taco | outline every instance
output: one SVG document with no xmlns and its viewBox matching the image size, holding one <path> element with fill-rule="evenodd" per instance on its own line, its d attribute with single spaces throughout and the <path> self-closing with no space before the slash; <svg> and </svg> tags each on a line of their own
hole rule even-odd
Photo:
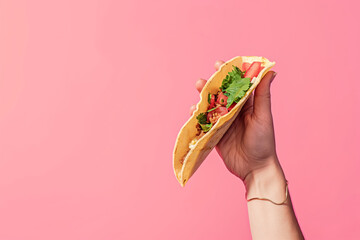
<svg viewBox="0 0 360 240">
<path fill-rule="evenodd" d="M 239 113 L 243 106 L 263 77 L 275 64 L 264 57 L 248 56 L 236 57 L 223 64 L 209 79 L 200 93 L 200 100 L 196 106 L 196 109 L 190 118 L 181 129 L 177 137 L 173 154 L 173 166 L 175 175 L 181 186 L 185 186 L 185 184 L 198 168 L 229 128 Z"/>
</svg>

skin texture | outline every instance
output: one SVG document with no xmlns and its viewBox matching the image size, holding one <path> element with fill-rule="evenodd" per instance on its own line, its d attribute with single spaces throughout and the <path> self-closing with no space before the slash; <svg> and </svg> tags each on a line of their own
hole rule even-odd
<svg viewBox="0 0 360 240">
<path fill-rule="evenodd" d="M 271 199 L 272 201 L 280 203 L 286 199 L 285 203 L 281 205 L 276 205 L 267 201 L 259 200 L 248 201 L 248 208 L 250 224 L 253 239 L 304 239 L 298 223 L 291 203 L 290 196 L 286 197 L 285 193 L 286 179 L 277 156 L 276 151 L 273 121 L 271 110 L 270 86 L 276 75 L 274 71 L 269 71 L 264 77 L 253 94 L 246 103 L 240 113 L 231 126 L 215 148 L 223 160 L 225 165 L 230 172 L 242 180 L 245 186 L 247 199 L 258 197 Z M 199 79 L 195 85 L 196 89 L 200 92 L 206 83 L 205 79 Z M 218 60 L 215 64 L 216 71 L 224 62 Z M 196 109 L 194 104 L 190 109 L 190 114 Z"/>
</svg>

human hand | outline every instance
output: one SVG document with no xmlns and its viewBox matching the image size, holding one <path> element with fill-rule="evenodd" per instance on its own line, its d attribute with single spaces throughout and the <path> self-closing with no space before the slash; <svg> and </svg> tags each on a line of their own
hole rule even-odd
<svg viewBox="0 0 360 240">
<path fill-rule="evenodd" d="M 268 169 L 274 170 L 282 175 L 282 171 L 276 155 L 273 121 L 271 112 L 270 91 L 270 85 L 276 74 L 275 72 L 271 71 L 265 75 L 260 83 L 255 90 L 255 94 L 252 94 L 231 126 L 216 146 L 217 151 L 223 160 L 228 170 L 236 176 L 243 180 L 246 186 L 250 185 L 248 182 L 263 172 L 269 172 Z M 206 82 L 204 79 L 199 79 L 196 83 L 196 88 L 200 93 Z M 214 65 L 217 71 L 224 62 L 217 61 Z M 191 115 L 197 106 L 193 105 L 190 109 Z"/>
<path fill-rule="evenodd" d="M 217 151 L 223 160 L 228 170 L 238 177 L 244 182 L 246 190 L 246 198 L 252 200 L 256 199 L 261 201 L 248 201 L 248 208 L 251 231 L 253 239 L 304 239 L 304 238 L 296 218 L 288 192 L 285 177 L 277 157 L 275 143 L 273 120 L 271 110 L 270 85 L 276 74 L 276 73 L 270 70 L 263 78 L 255 90 L 255 93 L 251 95 L 230 127 L 216 146 Z M 204 88 L 206 80 L 201 79 L 196 82 L 196 87 L 199 92 Z M 218 70 L 224 62 L 218 60 L 214 66 Z M 190 109 L 191 115 L 196 108 L 194 104 Z M 283 207 L 277 207 L 280 203 Z"/>
</svg>

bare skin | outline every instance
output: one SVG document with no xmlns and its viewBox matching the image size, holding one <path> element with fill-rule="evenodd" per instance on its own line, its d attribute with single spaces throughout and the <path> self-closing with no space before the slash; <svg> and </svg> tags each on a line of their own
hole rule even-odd
<svg viewBox="0 0 360 240">
<path fill-rule="evenodd" d="M 285 191 L 286 179 L 278 159 L 276 151 L 273 122 L 271 107 L 270 87 L 271 83 L 277 74 L 270 70 L 264 77 L 253 94 L 246 103 L 238 116 L 215 148 L 223 160 L 228 170 L 243 181 L 246 189 L 247 199 L 255 197 L 268 198 L 275 202 L 282 202 L 285 198 Z M 257 200 L 248 202 L 248 208 L 251 231 L 253 239 L 304 239 L 293 209 L 289 196 L 283 205 L 276 205 L 267 201 Z M 200 93 L 206 82 L 204 79 L 199 79 L 196 83 L 196 88 Z M 217 61 L 214 66 L 217 70 L 225 62 Z M 194 104 L 190 109 L 191 115 L 195 108 Z"/>
</svg>

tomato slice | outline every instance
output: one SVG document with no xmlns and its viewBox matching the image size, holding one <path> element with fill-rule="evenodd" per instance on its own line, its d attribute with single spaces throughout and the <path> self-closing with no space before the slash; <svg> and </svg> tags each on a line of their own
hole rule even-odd
<svg viewBox="0 0 360 240">
<path fill-rule="evenodd" d="M 236 105 L 235 101 L 228 109 L 229 113 Z"/>
<path fill-rule="evenodd" d="M 212 114 L 217 113 L 221 116 L 222 116 L 228 113 L 229 111 L 226 107 L 222 106 L 218 106 L 218 107 L 211 111 L 207 114 L 207 120 L 210 121 L 210 118 L 214 115 Z"/>
<path fill-rule="evenodd" d="M 241 69 L 243 71 L 248 71 L 246 70 L 250 67 L 250 63 L 246 62 L 243 62 Z"/>
<path fill-rule="evenodd" d="M 227 105 L 227 101 L 228 97 L 226 95 L 225 96 L 223 92 L 220 92 L 217 97 L 217 103 L 223 106 L 226 106 Z"/>
<path fill-rule="evenodd" d="M 213 94 L 211 94 L 210 102 L 209 109 L 216 107 L 215 106 L 215 95 Z"/>
<path fill-rule="evenodd" d="M 245 78 L 250 78 L 252 79 L 253 77 L 257 77 L 259 73 L 261 70 L 261 62 L 253 62 L 247 70 L 245 74 L 244 75 Z"/>
<path fill-rule="evenodd" d="M 222 116 L 228 113 L 228 109 L 225 107 L 219 107 L 215 109 L 214 112 L 218 113 L 221 117 Z"/>
</svg>

